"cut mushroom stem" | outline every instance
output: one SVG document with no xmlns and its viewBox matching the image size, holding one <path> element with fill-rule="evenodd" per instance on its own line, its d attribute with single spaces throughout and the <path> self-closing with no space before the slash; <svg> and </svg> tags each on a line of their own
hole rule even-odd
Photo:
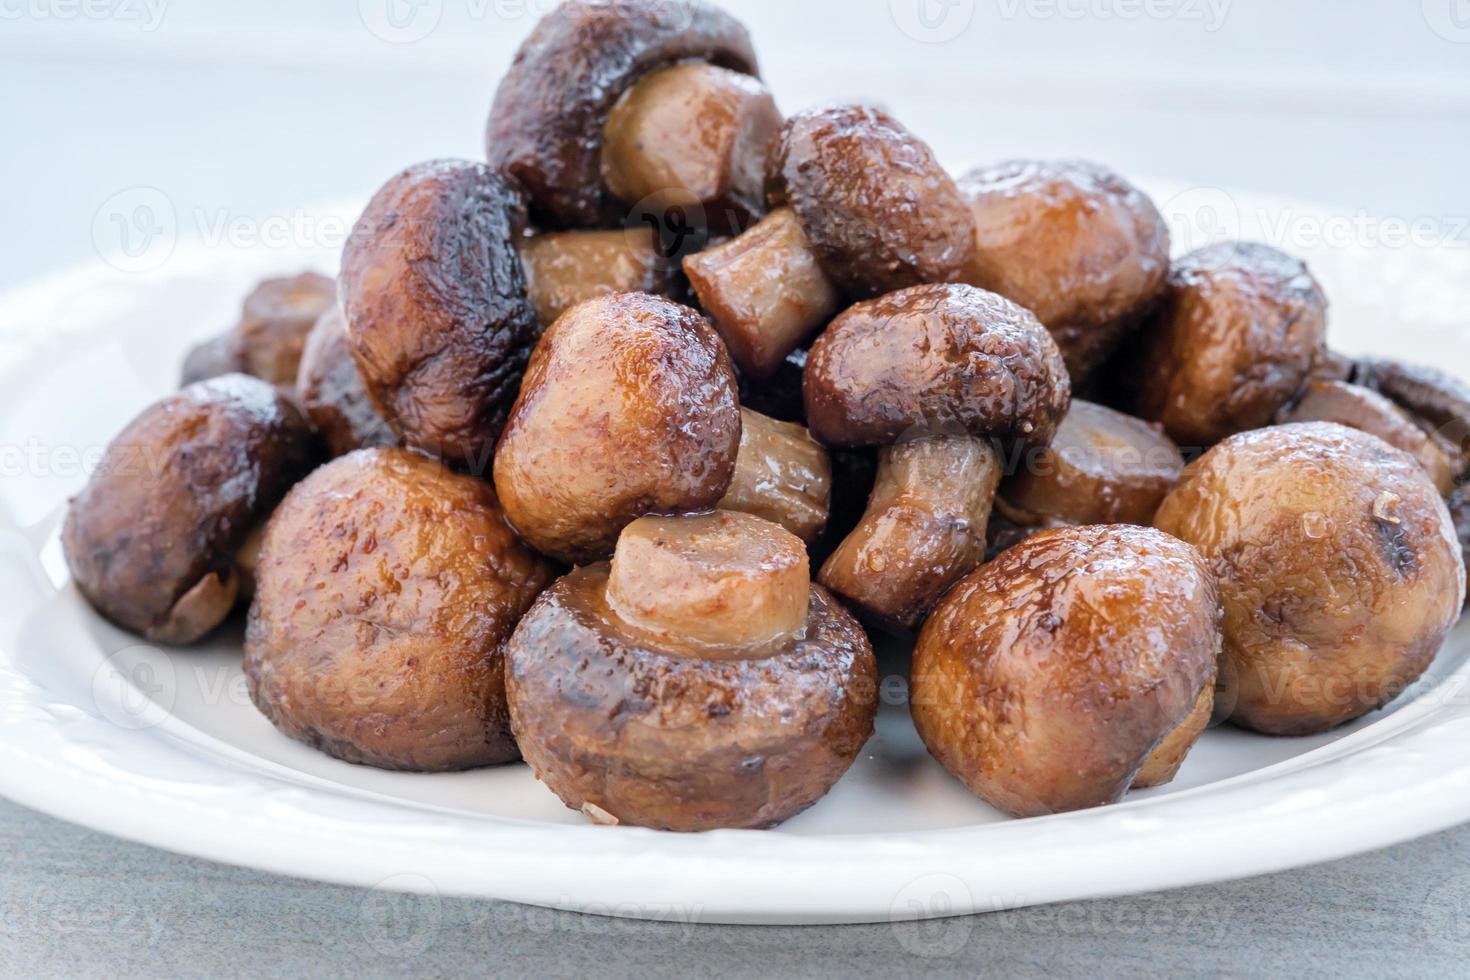
<svg viewBox="0 0 1470 980">
<path fill-rule="evenodd" d="M 1135 777 L 1132 788 L 1143 789 L 1159 786 L 1172 782 L 1188 753 L 1211 722 L 1215 700 L 1215 680 L 1211 680 L 1203 686 L 1190 715 L 1162 740 Z"/>
<path fill-rule="evenodd" d="M 607 604 L 622 619 L 636 627 L 718 654 L 721 649 L 745 652 L 763 649 L 799 634 L 807 620 L 810 592 L 808 559 L 802 541 L 775 524 L 747 514 L 724 512 L 684 517 L 643 517 L 624 528 L 614 553 L 607 588 Z"/>
<path fill-rule="evenodd" d="M 211 573 L 200 580 L 177 600 L 163 623 L 145 631 L 146 638 L 156 642 L 181 645 L 191 644 L 201 639 L 223 621 L 233 609 L 239 596 L 238 575 Z"/>
<path fill-rule="evenodd" d="M 771 376 L 792 351 L 836 314 L 840 304 L 839 294 L 820 266 L 794 211 L 784 207 L 771 213 L 742 236 L 684 259 L 684 269 L 704 309 L 709 313 L 736 362 L 748 374 L 759 379 Z"/>
<path fill-rule="evenodd" d="M 880 454 L 876 483 L 863 519 L 822 566 L 819 582 L 882 623 L 913 630 L 953 583 L 977 567 L 985 557 L 987 525 L 1002 470 L 1001 457 L 988 439 L 961 434 L 928 434 L 887 448 Z"/>
<path fill-rule="evenodd" d="M 624 93 L 610 113 L 604 129 L 600 171 L 610 192 L 625 203 L 660 212 L 673 206 L 703 210 L 704 224 L 719 232 L 738 233 L 763 211 L 765 150 L 783 121 L 770 92 L 753 76 L 702 62 L 686 62 L 645 76 Z"/>
<path fill-rule="evenodd" d="M 800 425 L 778 421 L 748 409 L 741 408 L 742 431 L 735 472 L 729 491 L 719 505 L 721 509 L 752 514 L 779 525 L 809 543 L 818 537 L 826 525 L 829 513 L 833 478 L 831 460 L 826 450 Z"/>
<path fill-rule="evenodd" d="M 586 300 L 617 292 L 667 293 L 671 282 L 671 270 L 660 249 L 654 232 L 647 228 L 543 233 L 527 239 L 519 248 L 530 296 L 539 324 L 543 330 L 568 309 Z"/>
</svg>

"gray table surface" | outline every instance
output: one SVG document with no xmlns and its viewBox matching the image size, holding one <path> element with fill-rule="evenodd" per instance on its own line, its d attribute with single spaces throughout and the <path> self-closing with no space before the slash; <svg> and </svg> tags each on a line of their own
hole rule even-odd
<svg viewBox="0 0 1470 980">
<path fill-rule="evenodd" d="M 0 800 L 0 977 L 315 976 L 584 976 L 697 977 L 1094 976 L 1131 975 L 1407 977 L 1470 976 L 1470 826 L 1358 858 L 1289 873 L 1132 898 L 1077 903 L 926 923 L 815 928 L 706 926 L 616 920 L 494 902 L 391 895 L 236 869 L 114 840 Z"/>
</svg>

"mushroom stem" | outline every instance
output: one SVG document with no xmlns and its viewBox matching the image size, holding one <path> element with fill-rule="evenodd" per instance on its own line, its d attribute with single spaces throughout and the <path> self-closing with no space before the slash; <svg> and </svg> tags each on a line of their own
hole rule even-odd
<svg viewBox="0 0 1470 980">
<path fill-rule="evenodd" d="M 953 583 L 982 563 L 986 549 L 986 530 L 1002 468 L 1000 457 L 989 441 L 969 435 L 939 434 L 923 436 L 882 450 L 876 483 L 863 519 L 824 564 L 818 577 L 822 584 L 883 623 L 913 630 Z"/>
<path fill-rule="evenodd" d="M 807 556 L 803 542 L 778 526 L 748 514 L 723 512 L 685 517 L 643 517 L 627 526 L 619 538 L 608 578 L 607 601 L 609 608 L 627 623 L 715 656 L 721 649 L 745 653 L 796 635 L 806 624 L 811 591 Z"/>
<path fill-rule="evenodd" d="M 760 81 L 751 76 L 703 62 L 687 62 L 647 75 L 626 91 L 610 113 L 603 134 L 601 171 L 610 193 L 625 203 L 654 211 L 677 207 L 701 209 L 704 213 L 698 223 L 726 233 L 738 232 L 764 210 L 764 169 L 766 149 L 783 121 L 772 97 Z"/>
<path fill-rule="evenodd" d="M 721 245 L 687 257 L 683 267 L 702 306 L 709 313 L 736 362 L 752 377 L 769 377 L 799 344 L 838 312 L 840 297 L 819 263 L 793 209 L 781 207 L 741 236 Z"/>
<path fill-rule="evenodd" d="M 742 431 L 734 476 L 729 490 L 718 506 L 722 509 L 752 514 L 778 524 L 807 542 L 813 541 L 824 528 L 828 517 L 832 485 L 832 463 L 826 451 L 801 425 L 779 421 L 742 407 Z"/>
<path fill-rule="evenodd" d="M 594 297 L 616 292 L 665 292 L 669 284 L 668 264 L 658 247 L 654 233 L 648 228 L 633 229 L 558 232 L 540 234 L 525 240 L 519 248 L 531 300 L 543 331 L 569 308 Z"/>
</svg>

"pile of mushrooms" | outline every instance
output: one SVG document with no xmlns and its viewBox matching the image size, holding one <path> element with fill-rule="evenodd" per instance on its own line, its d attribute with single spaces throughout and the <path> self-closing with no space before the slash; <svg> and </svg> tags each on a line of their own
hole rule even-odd
<svg viewBox="0 0 1470 980">
<path fill-rule="evenodd" d="M 310 273 L 260 284 L 235 327 L 187 354 L 182 390 L 153 404 L 119 434 L 69 512 L 61 541 L 80 594 L 114 625 L 158 643 L 191 645 L 246 609 L 245 671 L 252 700 L 284 734 L 350 763 L 428 773 L 526 761 L 549 790 L 594 822 L 686 831 L 774 826 L 821 800 L 874 734 L 880 668 L 870 634 L 912 639 L 910 715 L 931 755 L 979 798 L 1018 817 L 1095 807 L 1171 781 L 1211 722 L 1279 737 L 1324 732 L 1388 704 L 1423 674 L 1464 608 L 1470 529 L 1470 386 L 1430 369 L 1328 350 L 1326 296 L 1303 262 L 1262 243 L 1221 242 L 1171 260 L 1167 227 L 1148 196 L 1108 169 L 1081 161 L 1003 161 L 952 179 L 926 143 L 883 109 L 838 104 L 781 116 L 740 23 L 698 0 L 567 0 L 527 38 L 493 99 L 483 161 L 418 162 L 392 177 L 367 205 L 345 248 L 337 280 Z"/>
</svg>

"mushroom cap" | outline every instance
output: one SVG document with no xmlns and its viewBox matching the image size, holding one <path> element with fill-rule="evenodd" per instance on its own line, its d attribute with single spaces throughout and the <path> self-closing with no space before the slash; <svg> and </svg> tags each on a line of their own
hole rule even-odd
<svg viewBox="0 0 1470 980">
<path fill-rule="evenodd" d="M 344 317 L 339 306 L 334 306 L 321 316 L 307 338 L 297 376 L 296 398 L 315 428 L 331 459 L 358 449 L 396 445 L 400 439 L 379 413 L 364 387 L 358 367 L 351 350 Z"/>
<path fill-rule="evenodd" d="M 787 119 L 768 157 L 767 190 L 772 206 L 792 206 L 824 271 L 841 288 L 854 298 L 865 298 L 919 284 L 963 281 L 976 247 L 973 219 L 965 198 L 927 145 L 882 110 L 863 106 L 843 105 L 805 111 Z"/>
<path fill-rule="evenodd" d="M 1121 524 L 1045 530 L 1012 547 L 951 590 L 925 625 L 914 652 L 911 705 L 916 726 L 929 751 L 950 772 L 989 803 L 1016 816 L 1032 816 L 1117 802 L 1159 745 L 1192 715 L 1204 688 L 1213 684 L 1220 647 L 1217 586 L 1208 564 L 1191 546 L 1153 529 Z"/>
<path fill-rule="evenodd" d="M 492 167 L 515 178 L 526 188 L 535 220 L 550 229 L 590 227 L 605 223 L 615 207 L 600 174 L 603 132 L 611 110 L 622 94 L 644 75 L 681 61 L 698 60 L 754 76 L 759 72 L 747 29 L 725 12 L 695 0 L 569 0 L 545 15 L 522 45 L 498 89 L 489 116 L 486 135 L 487 157 Z"/>
<path fill-rule="evenodd" d="M 835 446 L 890 445 L 906 432 L 956 426 L 973 436 L 990 437 L 1029 448 L 1048 445 L 1071 402 L 1071 388 L 1062 356 L 1053 338 L 1029 311 L 997 295 L 967 285 L 935 284 L 907 288 L 854 306 L 834 320 L 810 349 L 803 388 L 810 430 L 821 440 Z"/>
<path fill-rule="evenodd" d="M 708 322 L 693 309 L 649 294 L 618 293 L 587 301 L 567 312 L 548 329 L 537 346 L 495 458 L 494 481 L 509 518 L 523 538 L 543 553 L 571 562 L 593 561 L 610 556 L 622 528 L 644 514 L 679 514 L 713 509 L 728 491 L 734 473 L 741 431 L 736 382 L 727 351 Z"/>
<path fill-rule="evenodd" d="M 240 320 L 235 328 L 236 343 L 244 364 L 243 372 L 278 385 L 291 386 L 295 381 L 306 338 L 319 317 L 337 302 L 337 284 L 334 279 L 314 272 L 306 272 L 295 276 L 263 280 L 245 299 Z"/>
<path fill-rule="evenodd" d="M 517 393 L 523 368 L 536 336 L 536 321 L 517 247 L 525 225 L 524 203 L 511 183 L 482 164 L 459 161 L 434 161 L 407 168 L 378 191 L 357 223 L 343 252 L 341 296 L 352 348 L 367 391 L 389 424 L 412 446 L 466 465 L 484 468 Z"/>
<path fill-rule="evenodd" d="M 519 618 L 554 574 L 551 566 L 519 541 L 506 522 L 489 482 L 452 471 L 443 462 L 407 449 L 359 450 L 317 469 L 288 495 L 266 527 L 257 568 L 257 593 L 247 631 L 244 667 L 253 701 L 282 732 L 345 760 L 392 769 L 448 771 L 511 761 L 519 755 L 509 731 L 501 646 Z"/>
<path fill-rule="evenodd" d="M 550 789 L 573 809 L 593 807 L 627 824 L 683 831 L 775 825 L 806 808 L 822 796 L 849 767 L 872 732 L 877 700 L 875 659 L 862 626 L 819 586 L 811 586 L 806 630 L 777 651 L 753 658 L 704 656 L 673 641 L 632 628 L 606 606 L 607 564 L 580 567 L 544 592 L 505 646 L 512 725 L 525 758 Z"/>
<path fill-rule="evenodd" d="M 270 383 L 243 375 L 232 374 L 193 384 L 147 408 L 114 439 L 84 490 L 71 503 L 63 532 L 64 553 L 80 591 L 102 615 L 127 630 L 161 642 L 188 643 L 200 638 L 227 616 L 234 595 L 216 592 L 232 581 L 238 546 L 312 463 L 312 436 L 306 420 Z M 192 591 L 195 599 L 212 590 L 221 601 L 208 603 L 215 614 L 199 620 L 195 611 L 176 607 Z M 215 585 L 193 592 L 213 575 Z"/>
</svg>

